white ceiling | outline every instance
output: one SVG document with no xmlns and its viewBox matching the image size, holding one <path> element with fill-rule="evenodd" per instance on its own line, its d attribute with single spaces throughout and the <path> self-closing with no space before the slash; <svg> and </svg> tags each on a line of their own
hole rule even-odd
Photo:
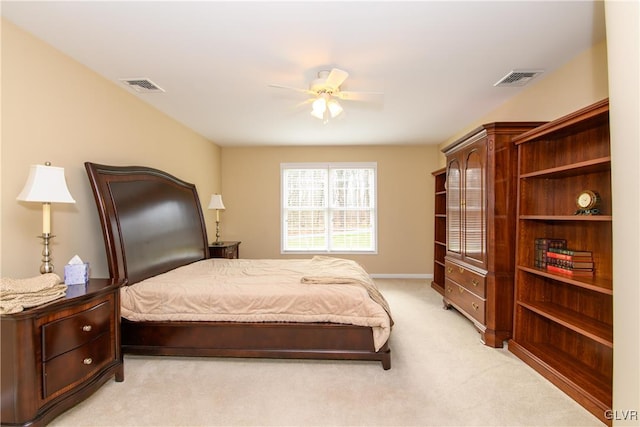
<svg viewBox="0 0 640 427">
<path fill-rule="evenodd" d="M 355 1 L 288 1 L 284 2 L 210 1 L 67 1 L 2 1 L 2 15 L 131 93 L 221 146 L 265 145 L 439 144 L 524 89 L 492 86 L 513 69 L 540 69 L 546 71 L 528 84 L 534 84 L 605 37 L 603 1 Z M 299 106 L 306 98 L 305 94 L 267 86 L 273 84 L 306 88 L 320 70 L 336 67 L 350 72 L 342 90 L 385 92 L 383 104 L 341 101 L 346 113 L 326 124 L 310 116 L 310 105 Z M 167 92 L 138 94 L 118 79 L 147 77 Z"/>
</svg>

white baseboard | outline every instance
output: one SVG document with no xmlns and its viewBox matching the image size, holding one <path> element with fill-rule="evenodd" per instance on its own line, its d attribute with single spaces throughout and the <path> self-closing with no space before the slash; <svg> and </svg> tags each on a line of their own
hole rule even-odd
<svg viewBox="0 0 640 427">
<path fill-rule="evenodd" d="M 370 274 L 370 277 L 374 279 L 378 278 L 379 279 L 433 279 L 433 274 Z"/>
</svg>

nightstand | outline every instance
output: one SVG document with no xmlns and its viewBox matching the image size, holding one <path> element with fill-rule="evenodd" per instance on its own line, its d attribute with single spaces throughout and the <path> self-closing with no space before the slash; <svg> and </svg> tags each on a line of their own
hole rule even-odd
<svg viewBox="0 0 640 427">
<path fill-rule="evenodd" d="M 0 325 L 2 337 L 1 360 L 1 389 L 2 399 L 0 418 L 2 425 L 27 425 L 34 426 L 45 425 L 55 417 L 88 397 L 114 375 L 117 382 L 124 381 L 124 368 L 120 348 L 120 283 L 107 279 L 91 279 L 87 285 L 70 285 L 64 298 L 13 314 L 0 316 Z"/>
<path fill-rule="evenodd" d="M 220 258 L 235 259 L 239 258 L 239 249 L 240 241 L 229 241 L 225 242 L 221 242 L 221 244 L 209 244 L 209 258 Z"/>
</svg>

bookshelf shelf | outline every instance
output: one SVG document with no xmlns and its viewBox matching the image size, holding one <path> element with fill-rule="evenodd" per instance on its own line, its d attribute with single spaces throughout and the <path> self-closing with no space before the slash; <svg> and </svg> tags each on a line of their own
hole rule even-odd
<svg viewBox="0 0 640 427">
<path fill-rule="evenodd" d="M 519 177 L 522 179 L 531 178 L 546 178 L 548 179 L 582 175 L 590 173 L 600 172 L 610 170 L 611 156 L 607 156 L 601 158 L 575 163 L 547 169 L 533 171 L 533 172 L 523 174 Z"/>
<path fill-rule="evenodd" d="M 612 215 L 520 215 L 518 219 L 525 220 L 552 221 L 575 221 L 612 222 Z"/>
<path fill-rule="evenodd" d="M 539 315 L 589 338 L 599 342 L 609 348 L 613 348 L 613 335 L 608 324 L 592 319 L 586 318 L 579 313 L 573 312 L 558 304 L 544 302 L 542 301 L 528 302 L 520 301 L 519 304 L 523 307 L 536 313 Z"/>
<path fill-rule="evenodd" d="M 570 276 L 551 273 L 543 269 L 519 265 L 516 269 L 523 271 L 553 280 L 565 283 L 568 285 L 575 286 L 607 295 L 613 295 L 612 280 L 597 276 L 591 277 L 583 277 L 575 278 Z"/>
<path fill-rule="evenodd" d="M 613 346 L 613 305 L 611 175 L 608 111 L 608 99 L 597 103 L 513 138 L 518 150 L 518 208 L 516 230 L 516 255 L 514 332 L 509 344 L 510 350 L 605 423 L 611 425 L 604 415 L 612 406 Z M 594 269 L 592 277 L 549 272 L 544 266 L 547 260 L 540 261 L 539 239 L 562 239 L 569 250 L 590 252 Z M 585 189 L 599 193 L 599 215 L 577 215 L 576 196 Z"/>
</svg>

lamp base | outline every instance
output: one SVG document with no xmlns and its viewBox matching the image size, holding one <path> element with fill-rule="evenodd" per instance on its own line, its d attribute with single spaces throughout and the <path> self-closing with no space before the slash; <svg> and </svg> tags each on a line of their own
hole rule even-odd
<svg viewBox="0 0 640 427">
<path fill-rule="evenodd" d="M 224 242 L 220 241 L 220 235 L 219 220 L 216 220 L 216 238 L 215 242 L 212 243 L 212 245 L 222 245 L 223 243 Z"/>
<path fill-rule="evenodd" d="M 42 262 L 40 269 L 40 274 L 52 273 L 54 270 L 54 266 L 52 262 L 51 253 L 49 247 L 49 240 L 56 236 L 54 236 L 49 233 L 44 233 L 38 237 L 43 239 Z"/>
<path fill-rule="evenodd" d="M 218 245 L 222 245 L 225 243 L 221 241 L 215 241 L 210 244 L 216 246 Z"/>
</svg>

